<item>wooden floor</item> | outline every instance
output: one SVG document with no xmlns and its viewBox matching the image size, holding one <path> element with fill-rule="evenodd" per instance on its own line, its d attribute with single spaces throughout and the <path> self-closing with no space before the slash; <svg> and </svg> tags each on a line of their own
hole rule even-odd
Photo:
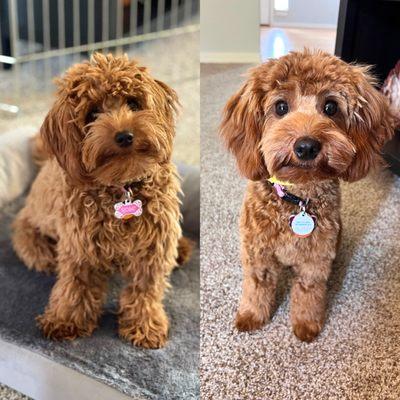
<svg viewBox="0 0 400 400">
<path fill-rule="evenodd" d="M 293 50 L 301 50 L 305 47 L 312 49 L 320 49 L 332 53 L 334 52 L 336 33 L 336 29 L 315 29 L 283 28 L 262 26 L 260 41 L 262 62 L 269 58 L 277 58 Z"/>
</svg>

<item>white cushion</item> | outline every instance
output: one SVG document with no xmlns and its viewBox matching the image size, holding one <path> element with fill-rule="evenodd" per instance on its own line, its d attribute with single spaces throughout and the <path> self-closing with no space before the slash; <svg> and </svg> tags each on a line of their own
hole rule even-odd
<svg viewBox="0 0 400 400">
<path fill-rule="evenodd" d="M 19 128 L 0 135 L 0 208 L 12 201 L 23 193 L 29 186 L 36 172 L 36 168 L 33 162 L 31 154 L 31 139 L 37 131 L 33 126 L 26 128 Z"/>
</svg>

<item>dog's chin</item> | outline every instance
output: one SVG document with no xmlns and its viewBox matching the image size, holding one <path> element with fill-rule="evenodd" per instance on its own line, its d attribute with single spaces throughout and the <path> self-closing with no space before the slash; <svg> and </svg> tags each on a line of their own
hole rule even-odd
<svg viewBox="0 0 400 400">
<path fill-rule="evenodd" d="M 116 175 L 110 177 L 109 175 L 97 175 L 95 179 L 96 183 L 101 186 L 114 187 L 123 187 L 134 182 L 138 182 L 142 180 L 148 176 L 148 172 L 147 174 L 144 170 L 143 172 L 134 174 L 124 175 L 120 176 Z"/>
<path fill-rule="evenodd" d="M 271 175 L 272 175 L 279 179 L 279 180 L 286 181 L 297 184 L 304 184 L 312 182 L 317 182 L 332 179 L 338 178 L 339 174 L 337 170 L 327 164 L 318 164 L 311 162 L 304 163 L 289 163 L 278 168 L 272 171 Z"/>
<path fill-rule="evenodd" d="M 153 173 L 156 167 L 155 164 L 147 161 L 140 160 L 134 161 L 130 160 L 129 162 L 112 162 L 106 163 L 100 166 L 93 171 L 92 174 L 96 183 L 102 186 L 121 187 L 131 183 L 140 181 Z"/>
</svg>

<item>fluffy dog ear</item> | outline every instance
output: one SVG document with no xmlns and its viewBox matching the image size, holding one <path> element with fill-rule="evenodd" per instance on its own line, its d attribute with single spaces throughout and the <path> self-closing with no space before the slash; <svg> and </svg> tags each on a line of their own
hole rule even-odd
<svg viewBox="0 0 400 400">
<path fill-rule="evenodd" d="M 381 155 L 382 147 L 394 135 L 395 120 L 386 97 L 374 87 L 375 80 L 369 73 L 367 67 L 363 67 L 355 66 L 356 73 L 360 76 L 356 85 L 357 95 L 357 99 L 352 113 L 349 133 L 354 144 L 356 153 L 353 161 L 349 168 L 345 174 L 344 179 L 348 181 L 355 181 L 365 177 L 370 169 L 380 165 L 385 165 Z"/>
<path fill-rule="evenodd" d="M 164 98 L 165 98 L 166 102 L 166 106 L 164 109 L 165 112 L 172 121 L 174 121 L 178 111 L 178 109 L 180 105 L 177 94 L 173 89 L 163 82 L 158 80 L 155 80 L 156 83 L 159 89 L 161 89 Z"/>
<path fill-rule="evenodd" d="M 262 117 L 261 100 L 254 87 L 251 77 L 240 89 L 240 90 L 229 99 L 224 109 L 222 121 L 220 128 L 220 133 L 227 147 L 233 154 L 236 158 L 238 167 L 241 174 L 251 180 L 258 180 L 269 176 L 259 148 L 262 130 Z"/>
<path fill-rule="evenodd" d="M 44 146 L 48 153 L 54 155 L 60 165 L 65 171 L 70 179 L 77 184 L 87 181 L 84 168 L 81 162 L 81 151 L 80 146 L 82 138 L 81 131 L 74 121 L 72 108 L 64 98 L 56 101 L 52 108 L 47 115 L 40 129 L 40 133 Z"/>
</svg>

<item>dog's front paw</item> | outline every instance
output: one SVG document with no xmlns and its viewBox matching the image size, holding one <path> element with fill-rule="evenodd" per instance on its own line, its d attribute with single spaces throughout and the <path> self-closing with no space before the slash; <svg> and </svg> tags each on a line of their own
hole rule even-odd
<svg viewBox="0 0 400 400">
<path fill-rule="evenodd" d="M 139 324 L 135 321 L 130 324 L 125 321 L 120 321 L 120 325 L 119 332 L 120 336 L 134 345 L 148 349 L 158 349 L 164 347 L 167 341 L 168 335 L 168 320 L 166 316 L 159 316 L 159 318 L 150 317 L 146 322 Z"/>
<path fill-rule="evenodd" d="M 318 323 L 314 321 L 300 321 L 293 323 L 293 331 L 297 338 L 298 338 L 302 341 L 310 343 L 311 342 L 316 338 L 320 332 L 322 328 L 321 324 Z"/>
<path fill-rule="evenodd" d="M 251 331 L 259 329 L 264 325 L 265 321 L 259 316 L 255 313 L 249 310 L 248 310 L 241 312 L 240 310 L 237 314 L 235 324 L 237 329 L 242 332 Z"/>
<path fill-rule="evenodd" d="M 73 340 L 79 337 L 86 337 L 91 335 L 93 331 L 95 326 L 91 327 L 80 327 L 72 322 L 62 321 L 52 318 L 45 314 L 44 314 L 36 318 L 39 327 L 46 338 L 59 341 L 66 340 Z"/>
</svg>

